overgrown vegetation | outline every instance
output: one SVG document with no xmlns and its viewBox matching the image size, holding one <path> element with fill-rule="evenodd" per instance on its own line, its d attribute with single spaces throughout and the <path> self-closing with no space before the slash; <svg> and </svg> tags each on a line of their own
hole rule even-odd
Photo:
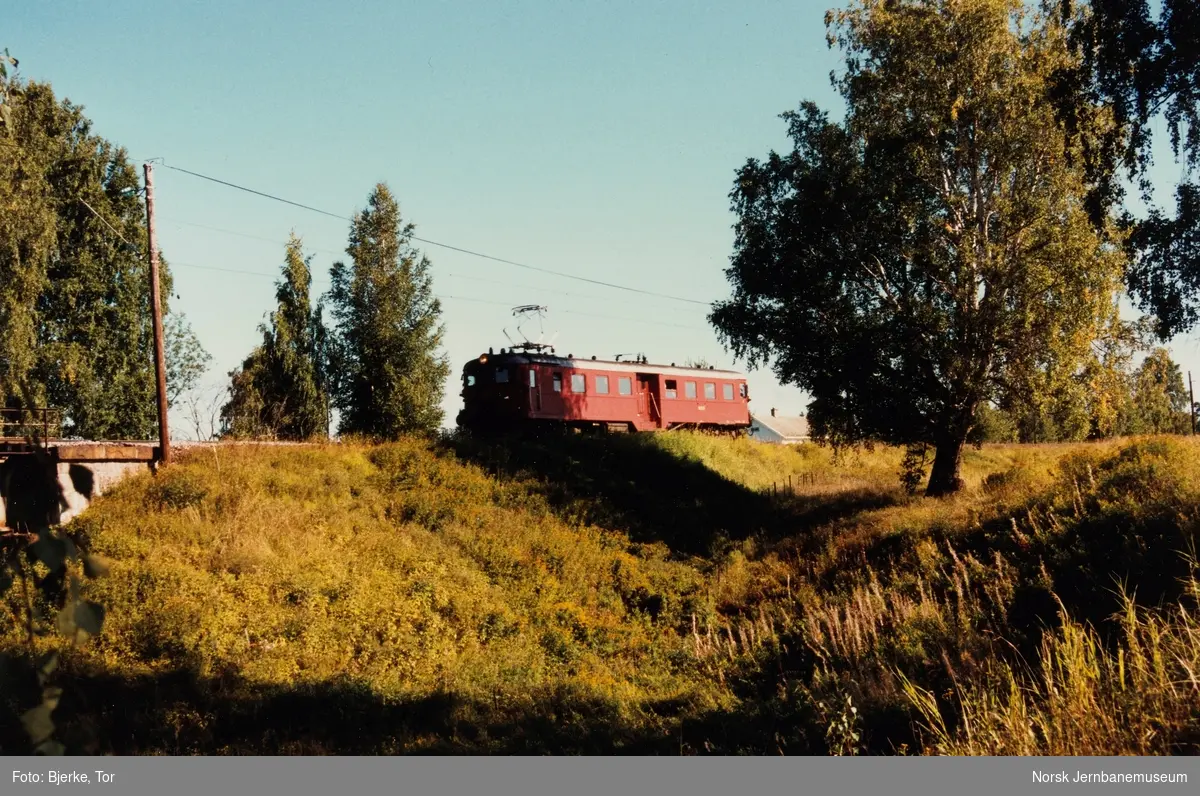
<svg viewBox="0 0 1200 796">
<path fill-rule="evenodd" d="M 326 336 L 320 308 L 314 312 L 310 301 L 311 269 L 300 239 L 293 233 L 286 247 L 281 276 L 276 285 L 277 308 L 260 328 L 263 340 L 230 376 L 229 400 L 221 407 L 222 436 L 229 438 L 270 438 L 301 441 L 328 436 L 330 421 L 330 399 L 326 389 L 324 343 Z"/>
<path fill-rule="evenodd" d="M 938 497 L 961 489 L 960 462 L 984 404 L 1037 406 L 1085 368 L 1093 344 L 1117 319 L 1117 293 L 1126 260 L 1110 229 L 1094 227 L 1083 205 L 1088 189 L 1079 148 L 1066 136 L 1050 96 L 1058 71 L 1072 67 L 1065 27 L 1017 0 L 857 0 L 826 15 L 829 43 L 840 51 L 842 66 L 833 78 L 846 110 L 839 122 L 811 101 L 784 115 L 792 150 L 748 161 L 737 173 L 730 199 L 736 217 L 734 251 L 726 273 L 733 293 L 709 315 L 721 339 L 752 366 L 767 363 L 781 382 L 796 385 L 813 397 L 807 414 L 816 436 L 835 442 L 882 441 L 899 445 L 928 445 L 933 454 L 926 494 Z"/>
<path fill-rule="evenodd" d="M 1196 88 L 1200 82 L 1200 7 L 1192 0 L 1084 0 L 1044 4 L 1058 13 L 1071 28 L 1070 47 L 1082 57 L 1055 79 L 1055 97 L 1068 130 L 1083 141 L 1091 190 L 1087 204 L 1094 218 L 1105 224 L 1109 210 L 1125 206 L 1124 224 L 1131 234 L 1126 239 L 1133 262 L 1126 272 L 1126 286 L 1143 309 L 1153 313 L 1161 340 L 1194 328 L 1200 316 L 1200 187 L 1195 180 L 1195 167 L 1200 164 L 1200 108 Z M 1169 140 L 1176 164 L 1182 167 L 1176 188 L 1174 214 L 1155 206 L 1150 168 L 1163 157 L 1153 151 L 1154 133 Z M 1135 217 L 1126 201 L 1127 181 L 1130 177 L 1149 212 Z M 1097 128 L 1090 123 L 1099 106 L 1113 123 Z"/>
<path fill-rule="evenodd" d="M 0 749 L 55 755 L 68 751 L 59 734 L 57 709 L 73 679 L 59 672 L 60 650 L 76 650 L 103 629 L 105 607 L 82 596 L 82 579 L 104 577 L 109 563 L 102 557 L 90 553 L 73 536 L 60 530 L 61 492 L 54 477 L 57 468 L 52 459 L 39 452 L 32 455 L 0 460 L 0 482 L 5 488 L 4 534 L 0 534 L 0 599 L 5 602 L 4 645 L 0 652 L 0 693 L 4 693 L 0 714 L 5 725 Z"/>
<path fill-rule="evenodd" d="M 441 400 L 450 368 L 442 347 L 445 334 L 440 301 L 434 294 L 430 259 L 412 245 L 416 226 L 402 218 L 398 202 L 386 184 L 379 183 L 371 193 L 366 206 L 352 220 L 347 250 L 349 263 L 335 262 L 330 272 L 331 286 L 327 299 L 333 324 L 329 331 L 328 382 L 335 407 L 341 412 L 338 433 L 390 440 L 403 434 L 436 432 L 443 419 Z"/>
<path fill-rule="evenodd" d="M 1090 361 L 1072 378 L 1065 380 L 1040 402 L 1011 402 L 1003 408 L 985 404 L 977 415 L 978 424 L 972 436 L 979 441 L 998 442 L 1048 442 L 1092 440 L 1143 434 L 1191 433 L 1193 409 L 1180 367 L 1171 358 L 1167 350 L 1148 346 L 1149 318 L 1135 323 L 1121 323 L 1094 345 Z"/>
<path fill-rule="evenodd" d="M 193 453 L 159 476 L 134 479 L 100 500 L 67 530 L 113 562 L 109 578 L 91 584 L 84 596 L 109 608 L 104 633 L 81 651 L 41 638 L 38 649 L 61 648 L 62 670 L 80 687 L 55 712 L 65 742 L 86 751 L 126 753 L 384 753 L 403 752 L 1163 754 L 1200 752 L 1200 660 L 1197 580 L 1191 564 L 1200 494 L 1200 466 L 1194 442 L 1169 437 L 1081 446 L 988 446 L 965 453 L 963 493 L 943 501 L 907 497 L 896 483 L 904 451 L 885 449 L 833 457 L 829 451 L 673 433 L 609 438 L 569 437 L 537 440 L 407 439 L 381 446 L 225 447 Z M 11 720 L 0 737 L 5 747 L 25 740 Z"/>
<path fill-rule="evenodd" d="M 15 73 L 16 62 L 6 52 L 0 56 L 0 403 L 5 408 L 53 407 L 64 412 L 64 434 L 96 439 L 148 439 L 155 427 L 154 377 L 145 220 L 137 173 L 125 150 L 95 133 L 81 106 L 56 96 L 49 84 L 22 80 Z M 210 360 L 183 316 L 168 312 L 165 326 L 171 402 L 195 384 Z M 161 263 L 164 311 L 173 286 L 168 262 Z"/>
<path fill-rule="evenodd" d="M 264 339 L 231 374 L 229 401 L 221 408 L 223 438 L 300 440 L 329 437 L 332 409 L 339 411 L 338 433 L 377 440 L 393 440 L 406 433 L 435 433 L 443 419 L 440 405 L 450 367 L 441 346 L 444 336 L 440 301 L 432 292 L 431 261 L 411 244 L 416 227 L 402 219 L 398 202 L 385 184 L 379 183 L 369 196 L 367 206 L 352 219 L 348 247 L 349 263 L 335 262 L 330 271 L 332 286 L 313 311 L 310 298 L 311 272 L 300 241 L 294 234 L 288 244 L 281 279 L 277 284 L 278 308 L 260 330 Z M 330 323 L 324 319 L 328 307 Z"/>
</svg>

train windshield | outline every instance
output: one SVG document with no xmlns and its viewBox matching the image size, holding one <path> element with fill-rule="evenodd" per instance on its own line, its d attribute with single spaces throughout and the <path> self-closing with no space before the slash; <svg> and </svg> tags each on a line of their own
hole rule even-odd
<svg viewBox="0 0 1200 796">
<path fill-rule="evenodd" d="M 464 367 L 463 376 L 463 385 L 467 388 L 478 385 L 492 383 L 493 379 L 494 367 L 489 367 L 476 362 L 470 362 Z"/>
</svg>

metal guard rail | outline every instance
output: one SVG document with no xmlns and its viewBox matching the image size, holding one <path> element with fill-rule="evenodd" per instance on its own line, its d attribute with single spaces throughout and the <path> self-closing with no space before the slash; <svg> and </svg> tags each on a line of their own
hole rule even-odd
<svg viewBox="0 0 1200 796">
<path fill-rule="evenodd" d="M 33 439 L 43 441 L 62 437 L 62 410 L 43 407 L 34 408 L 0 408 L 0 440 L 18 440 L 23 441 Z"/>
</svg>

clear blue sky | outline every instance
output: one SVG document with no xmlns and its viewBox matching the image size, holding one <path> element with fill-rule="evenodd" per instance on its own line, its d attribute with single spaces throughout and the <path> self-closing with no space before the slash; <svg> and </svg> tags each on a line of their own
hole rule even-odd
<svg viewBox="0 0 1200 796">
<path fill-rule="evenodd" d="M 778 114 L 809 98 L 840 115 L 841 105 L 827 79 L 839 59 L 825 46 L 824 12 L 835 0 L 709 4 L 690 2 L 360 2 L 355 4 L 259 2 L 91 3 L 44 0 L 7 7 L 0 40 L 18 58 L 26 78 L 50 81 L 59 94 L 84 105 L 98 133 L 124 146 L 137 159 L 152 158 L 348 216 L 361 207 L 375 182 L 387 181 L 421 237 L 545 268 L 708 302 L 729 295 L 723 272 L 733 245 L 728 195 L 737 166 L 788 144 Z M 314 291 L 328 288 L 328 265 L 343 256 L 348 223 L 257 198 L 159 167 L 155 177 L 161 248 L 175 267 L 174 309 L 184 312 L 215 361 L 205 383 L 218 385 L 257 341 L 256 327 L 273 305 L 273 282 L 289 231 L 299 232 L 313 256 Z M 501 329 L 514 327 L 509 307 L 532 302 L 549 306 L 546 328 L 560 352 L 582 355 L 643 352 L 659 363 L 701 356 L 720 366 L 736 366 L 705 321 L 706 307 L 632 294 L 536 273 L 431 246 L 422 246 L 434 264 L 435 291 L 445 296 L 446 348 L 453 366 L 445 402 L 448 424 L 459 409 L 458 374 L 463 362 L 489 347 L 507 345 Z M 749 375 L 754 411 L 803 412 L 807 399 L 763 370 Z M 1195 336 L 1176 341 L 1171 350 L 1185 368 L 1200 370 L 1200 347 Z M 185 433 L 187 421 L 173 415 L 172 428 Z M 1164 163 L 1165 183 L 1179 170 Z M 195 266 L 266 274 L 234 274 Z"/>
</svg>

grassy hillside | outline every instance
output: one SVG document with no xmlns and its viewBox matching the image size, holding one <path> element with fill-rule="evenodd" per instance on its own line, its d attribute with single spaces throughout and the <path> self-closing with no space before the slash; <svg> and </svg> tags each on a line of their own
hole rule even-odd
<svg viewBox="0 0 1200 796">
<path fill-rule="evenodd" d="M 1200 752 L 1200 588 L 1190 563 L 1200 507 L 1200 449 L 1190 441 L 1162 438 L 1096 446 L 990 446 L 966 454 L 967 492 L 943 502 L 907 497 L 898 489 L 899 452 L 879 450 L 833 458 L 829 451 L 671 433 L 516 444 L 465 440 L 301 448 L 235 447 L 193 452 L 159 476 L 134 479 L 102 499 L 71 528 L 115 563 L 110 576 L 91 585 L 91 595 L 109 608 L 104 634 L 63 660 L 72 683 L 57 714 L 67 736 L 90 751 L 125 753 L 363 753 L 440 752 L 1165 754 Z M 0 738 L 6 747 L 21 740 L 10 720 Z M 11 621 L 5 645 L 21 643 Z"/>
</svg>

